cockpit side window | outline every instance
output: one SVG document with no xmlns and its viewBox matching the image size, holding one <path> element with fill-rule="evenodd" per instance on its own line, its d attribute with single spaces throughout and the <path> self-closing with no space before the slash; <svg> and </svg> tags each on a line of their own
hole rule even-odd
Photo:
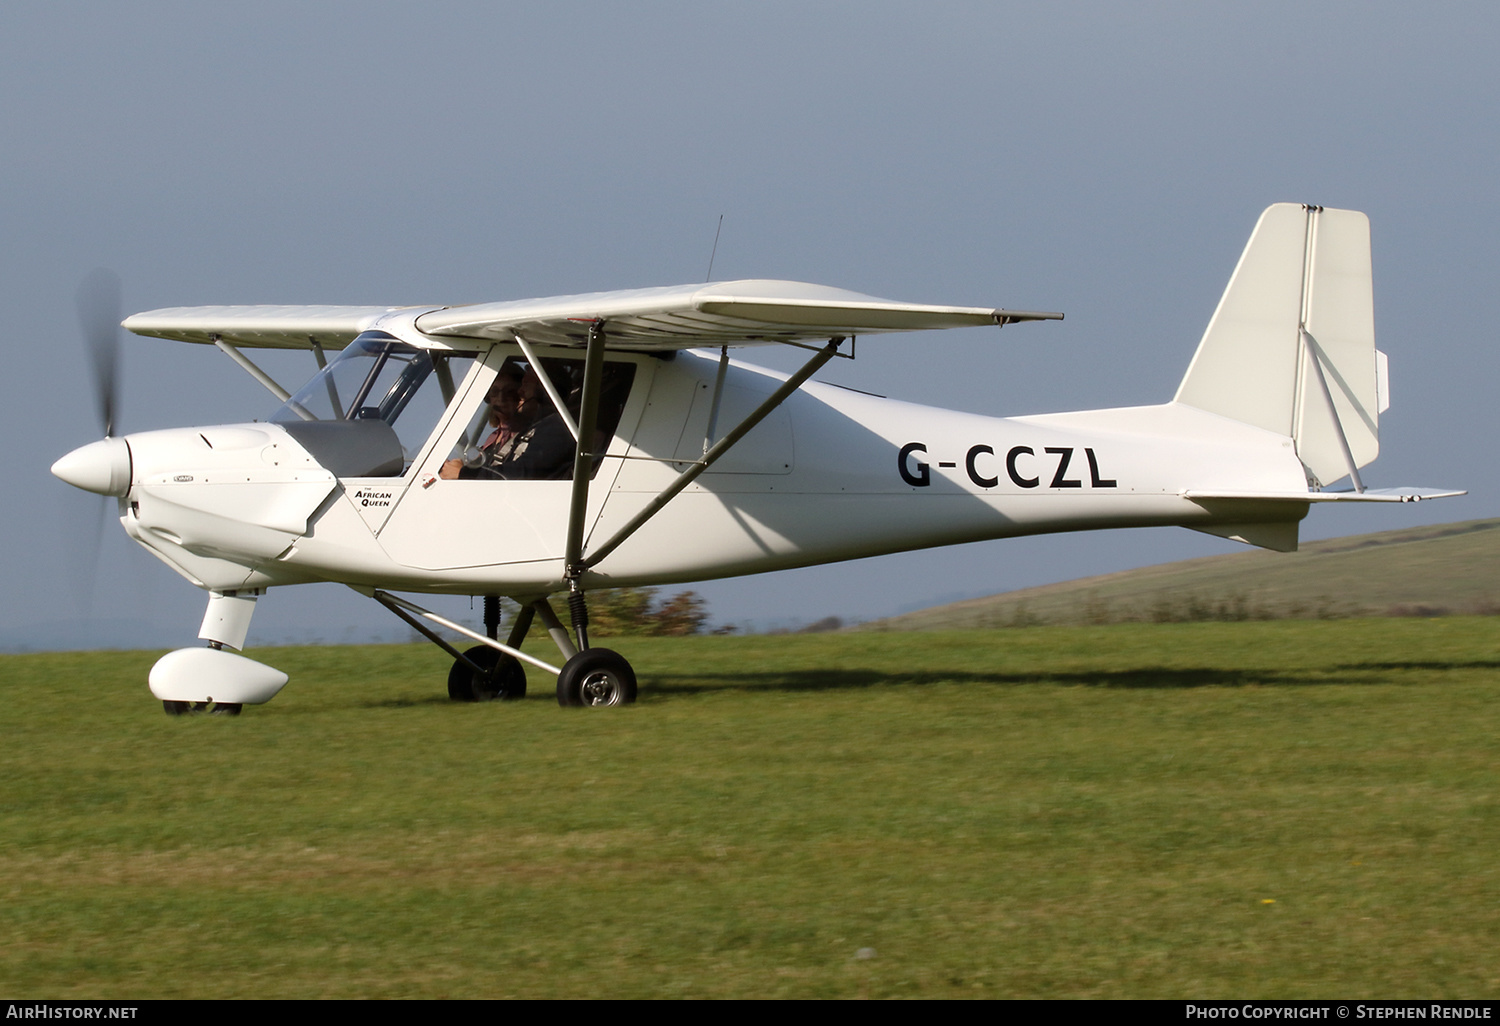
<svg viewBox="0 0 1500 1026">
<path fill-rule="evenodd" d="M 446 469 L 445 475 L 472 480 L 572 480 L 577 447 L 576 435 L 582 392 L 584 361 L 543 357 L 535 367 L 522 357 L 506 359 Z M 595 474 L 618 425 L 636 372 L 634 363 L 605 361 L 596 429 L 588 444 Z"/>
</svg>

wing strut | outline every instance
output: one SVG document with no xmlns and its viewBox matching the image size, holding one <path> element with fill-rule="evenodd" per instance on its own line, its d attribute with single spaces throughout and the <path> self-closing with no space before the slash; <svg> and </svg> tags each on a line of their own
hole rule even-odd
<svg viewBox="0 0 1500 1026">
<path fill-rule="evenodd" d="M 227 355 L 259 383 L 277 396 L 278 400 L 284 402 L 290 398 L 291 394 L 242 353 L 233 345 L 217 334 L 211 336 L 214 345 Z M 304 419 L 314 419 L 303 411 L 299 409 L 299 415 L 304 415 Z"/>
<path fill-rule="evenodd" d="M 552 403 L 557 414 L 572 434 L 576 444 L 580 439 L 579 428 L 568 411 L 563 398 L 558 391 L 550 376 L 542 371 L 542 364 L 525 338 L 516 332 L 515 339 L 531 367 L 536 369 L 538 379 Z"/>
<path fill-rule="evenodd" d="M 603 320 L 594 318 L 589 327 L 580 405 L 577 426 L 569 423 L 576 440 L 564 565 L 564 575 L 569 585 L 569 606 L 579 649 L 589 649 L 587 606 L 578 578 L 587 568 L 582 555 L 589 490 L 594 462 L 594 448 L 606 339 Z M 545 383 L 546 377 L 537 363 L 539 375 Z M 554 396 L 558 410 L 563 410 L 563 404 Z M 549 387 L 549 395 L 556 391 Z"/>
<path fill-rule="evenodd" d="M 706 455 L 712 445 L 716 429 L 722 396 L 728 365 L 728 346 L 722 346 L 716 376 L 710 411 L 702 447 L 702 453 Z"/>
<path fill-rule="evenodd" d="M 593 466 L 595 437 L 606 339 L 603 320 L 594 320 L 589 327 L 581 398 L 576 435 L 577 439 L 565 553 L 565 576 L 576 591 L 577 578 L 587 567 L 582 558 L 587 501 Z"/>
<path fill-rule="evenodd" d="M 603 560 L 677 495 L 782 403 L 819 369 L 836 355 L 845 338 L 840 336 L 833 338 L 810 360 L 740 423 L 709 449 L 701 461 L 695 461 L 653 500 L 606 542 L 582 560 L 579 571 L 590 569 Z"/>
</svg>

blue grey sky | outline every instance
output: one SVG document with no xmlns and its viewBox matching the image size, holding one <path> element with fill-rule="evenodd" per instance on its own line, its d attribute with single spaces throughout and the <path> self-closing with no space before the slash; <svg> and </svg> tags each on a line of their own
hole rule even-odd
<svg viewBox="0 0 1500 1026">
<path fill-rule="evenodd" d="M 120 272 L 127 310 L 216 303 L 459 303 L 702 280 L 719 215 L 725 215 L 714 276 L 797 278 L 910 301 L 1065 310 L 1065 323 L 869 339 L 822 378 L 906 399 L 999 415 L 1161 402 L 1171 397 L 1260 210 L 1279 200 L 1366 210 L 1373 226 L 1378 344 L 1390 354 L 1393 403 L 1367 483 L 1469 487 L 1469 497 L 1415 506 L 1313 510 L 1304 539 L 1494 514 L 1497 354 L 1488 298 L 1496 272 L 1500 9 L 1485 3 L 443 3 L 261 3 L 8 3 L 0 8 L 0 291 L 8 316 L 2 474 L 10 483 L 0 644 L 194 644 L 203 596 L 107 524 L 95 582 L 82 582 L 100 505 L 47 474 L 54 458 L 98 435 L 73 307 L 76 285 L 96 265 Z M 1239 548 L 1180 528 L 985 543 L 697 586 L 717 619 L 766 627 L 835 616 L 869 618 L 944 600 Z M 122 431 L 265 417 L 276 403 L 216 350 L 130 336 L 123 343 Z M 395 625 L 378 606 L 335 586 L 272 591 L 258 609 L 250 640 L 362 640 Z M 306 353 L 266 360 L 280 377 L 301 380 L 313 367 Z M 796 358 L 758 351 L 749 358 L 789 368 Z"/>
</svg>

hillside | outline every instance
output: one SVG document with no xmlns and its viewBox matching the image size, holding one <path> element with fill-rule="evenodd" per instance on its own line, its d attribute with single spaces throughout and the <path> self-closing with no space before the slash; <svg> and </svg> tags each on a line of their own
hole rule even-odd
<svg viewBox="0 0 1500 1026">
<path fill-rule="evenodd" d="M 1021 590 L 936 607 L 861 625 L 863 630 L 907 630 L 1152 621 L 1227 620 L 1392 615 L 1433 615 L 1500 612 L 1500 518 L 1396 530 L 1305 543 L 1297 553 L 1287 554 L 1259 550 L 1183 561 Z"/>
</svg>

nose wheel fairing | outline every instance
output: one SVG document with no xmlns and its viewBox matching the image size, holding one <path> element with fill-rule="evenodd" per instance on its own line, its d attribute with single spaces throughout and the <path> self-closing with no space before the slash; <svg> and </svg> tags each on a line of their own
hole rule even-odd
<svg viewBox="0 0 1500 1026">
<path fill-rule="evenodd" d="M 289 680 L 287 674 L 232 652 L 217 648 L 191 648 L 173 651 L 164 656 L 153 666 L 148 679 L 152 694 L 165 702 L 225 705 L 262 704 L 271 700 Z"/>
</svg>

